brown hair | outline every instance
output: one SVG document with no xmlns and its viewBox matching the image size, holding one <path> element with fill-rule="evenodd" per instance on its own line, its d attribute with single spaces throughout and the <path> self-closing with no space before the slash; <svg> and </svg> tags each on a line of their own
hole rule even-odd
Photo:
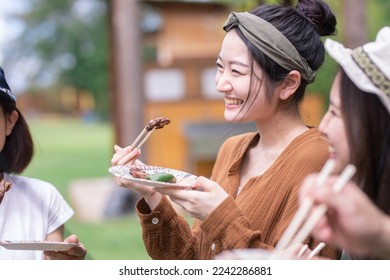
<svg viewBox="0 0 390 280">
<path fill-rule="evenodd" d="M 355 165 L 357 169 L 355 181 L 378 207 L 388 214 L 390 214 L 390 171 L 390 134 L 390 115 L 377 96 L 373 94 L 361 91 L 350 79 L 343 70 L 341 70 L 340 95 L 343 118 L 345 122 L 351 160 L 351 163 Z"/>
<path fill-rule="evenodd" d="M 20 173 L 27 167 L 31 160 L 33 156 L 34 152 L 34 147 L 32 137 L 28 126 L 25 120 L 20 111 L 16 108 L 15 103 L 11 102 L 10 100 L 0 96 L 0 102 L 5 117 L 15 111 L 17 112 L 19 116 L 17 122 L 16 122 L 10 135 L 6 137 L 5 145 L 0 153 L 0 172 L 13 173 Z"/>
</svg>

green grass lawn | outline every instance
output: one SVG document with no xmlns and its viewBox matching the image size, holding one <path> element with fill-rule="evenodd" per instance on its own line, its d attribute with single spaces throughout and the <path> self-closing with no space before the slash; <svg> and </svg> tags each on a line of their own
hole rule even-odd
<svg viewBox="0 0 390 280">
<path fill-rule="evenodd" d="M 39 178 L 50 182 L 55 185 L 67 201 L 71 204 L 68 186 L 73 180 L 111 176 L 107 170 L 110 166 L 110 161 L 113 150 L 113 135 L 110 124 L 94 123 L 86 123 L 76 119 L 53 116 L 41 118 L 27 119 L 35 142 L 36 154 L 31 164 L 23 175 Z M 124 216 L 106 219 L 99 223 L 79 221 L 74 216 L 66 225 L 67 235 L 74 232 L 88 249 L 87 259 L 110 260 L 118 260 L 122 259 L 137 260 L 150 259 L 146 252 L 142 241 L 141 230 L 137 216 L 130 214 Z"/>
</svg>

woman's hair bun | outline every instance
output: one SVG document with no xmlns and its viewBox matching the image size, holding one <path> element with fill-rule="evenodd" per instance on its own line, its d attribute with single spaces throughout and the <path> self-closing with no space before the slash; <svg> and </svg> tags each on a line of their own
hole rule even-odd
<svg viewBox="0 0 390 280">
<path fill-rule="evenodd" d="M 300 15 L 304 17 L 311 22 L 314 26 L 317 32 L 321 36 L 325 36 L 334 35 L 336 31 L 337 20 L 335 16 L 329 7 L 324 1 L 320 0 L 299 0 L 296 6 L 296 10 Z"/>
</svg>

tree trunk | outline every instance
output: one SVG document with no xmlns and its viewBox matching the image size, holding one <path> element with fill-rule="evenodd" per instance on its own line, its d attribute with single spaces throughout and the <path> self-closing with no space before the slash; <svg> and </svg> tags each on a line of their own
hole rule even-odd
<svg viewBox="0 0 390 280">
<path fill-rule="evenodd" d="M 139 0 L 109 0 L 109 21 L 111 38 L 110 39 L 110 83 L 111 109 L 113 121 L 115 137 L 114 142 L 121 146 L 128 146 L 134 140 L 144 127 L 143 120 L 144 101 L 142 92 L 143 84 L 141 32 L 139 26 Z"/>
<path fill-rule="evenodd" d="M 367 42 L 367 37 L 366 10 L 366 0 L 342 0 L 343 20 L 344 42 L 346 46 L 350 48 L 354 48 L 363 44 Z"/>
</svg>

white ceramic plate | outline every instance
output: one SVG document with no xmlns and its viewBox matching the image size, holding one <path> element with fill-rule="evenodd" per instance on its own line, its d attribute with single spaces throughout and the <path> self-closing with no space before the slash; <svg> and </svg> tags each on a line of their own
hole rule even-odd
<svg viewBox="0 0 390 280">
<path fill-rule="evenodd" d="M 148 174 L 161 173 L 161 172 L 166 173 L 170 173 L 176 177 L 176 183 L 171 183 L 154 181 L 150 180 L 137 178 L 133 177 L 130 173 L 130 167 L 126 166 L 116 166 L 109 168 L 109 172 L 114 175 L 121 177 L 138 184 L 157 188 L 172 187 L 187 189 L 192 189 L 193 182 L 196 180 L 197 176 L 181 171 L 173 169 L 155 166 L 137 165 L 137 169 L 139 168 Z"/>
<path fill-rule="evenodd" d="M 10 250 L 32 250 L 53 251 L 66 251 L 73 247 L 77 246 L 81 243 L 72 243 L 60 242 L 38 241 L 0 241 L 0 246 Z"/>
</svg>

